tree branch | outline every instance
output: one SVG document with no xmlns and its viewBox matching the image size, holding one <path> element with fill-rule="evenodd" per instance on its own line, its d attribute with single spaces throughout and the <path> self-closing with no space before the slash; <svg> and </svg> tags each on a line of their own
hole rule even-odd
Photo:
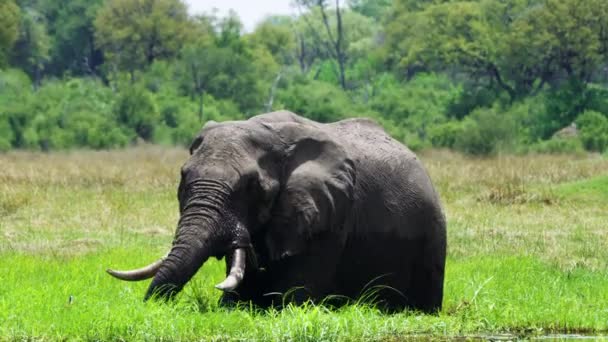
<svg viewBox="0 0 608 342">
<path fill-rule="evenodd" d="M 516 94 L 515 90 L 510 86 L 503 80 L 497 67 L 492 63 L 488 63 L 488 66 L 489 70 L 492 74 L 496 80 L 500 87 L 507 91 L 510 97 L 511 101 L 515 100 Z"/>
</svg>

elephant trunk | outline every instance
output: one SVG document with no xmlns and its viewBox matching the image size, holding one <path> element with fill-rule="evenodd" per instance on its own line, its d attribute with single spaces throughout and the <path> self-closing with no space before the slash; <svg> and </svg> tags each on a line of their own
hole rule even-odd
<svg viewBox="0 0 608 342">
<path fill-rule="evenodd" d="M 231 247 L 238 249 L 238 245 L 234 245 L 236 221 L 227 206 L 227 198 L 230 192 L 230 188 L 222 183 L 213 181 L 198 181 L 188 186 L 189 199 L 183 207 L 176 234 L 171 250 L 158 269 L 151 283 L 145 296 L 146 300 L 154 296 L 166 299 L 171 298 L 181 290 L 209 257 L 214 256 L 218 257 L 227 253 Z"/>
</svg>

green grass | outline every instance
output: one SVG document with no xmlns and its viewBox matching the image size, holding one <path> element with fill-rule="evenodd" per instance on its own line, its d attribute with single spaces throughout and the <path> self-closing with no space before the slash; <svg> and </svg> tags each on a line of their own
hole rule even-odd
<svg viewBox="0 0 608 342">
<path fill-rule="evenodd" d="M 218 261 L 208 262 L 172 305 L 142 301 L 148 282 L 133 283 L 117 281 L 104 273 L 107 267 L 126 268 L 140 266 L 156 259 L 169 248 L 177 217 L 176 186 L 179 166 L 188 155 L 183 151 L 147 147 L 113 152 L 85 152 L 45 154 L 19 152 L 0 155 L 0 318 L 0 339 L 87 340 L 195 340 L 401 340 L 419 336 L 490 336 L 503 333 L 519 337 L 560 333 L 608 334 L 608 160 L 599 157 L 539 156 L 472 159 L 444 151 L 431 151 L 421 155 L 442 196 L 448 218 L 449 242 L 444 308 L 439 315 L 422 315 L 411 311 L 387 316 L 363 303 L 333 310 L 314 304 L 260 312 L 248 307 L 231 311 L 217 306 L 220 293 L 212 286 L 222 279 L 223 265 Z"/>
<path fill-rule="evenodd" d="M 568 183 L 562 184 L 558 187 L 557 193 L 571 200 L 590 201 L 598 201 L 606 203 L 608 202 L 608 176 L 600 176 L 592 178 Z"/>
</svg>

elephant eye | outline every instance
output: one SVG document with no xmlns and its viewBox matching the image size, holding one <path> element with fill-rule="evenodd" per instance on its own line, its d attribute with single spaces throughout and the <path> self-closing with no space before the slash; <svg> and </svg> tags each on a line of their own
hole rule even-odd
<svg viewBox="0 0 608 342">
<path fill-rule="evenodd" d="M 192 155 L 195 150 L 198 149 L 203 142 L 204 138 L 203 136 L 197 136 L 192 143 L 189 149 L 190 155 Z"/>
</svg>

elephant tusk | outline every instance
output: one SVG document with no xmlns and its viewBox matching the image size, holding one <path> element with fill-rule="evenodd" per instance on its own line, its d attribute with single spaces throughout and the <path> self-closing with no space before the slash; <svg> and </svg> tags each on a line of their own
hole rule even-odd
<svg viewBox="0 0 608 342">
<path fill-rule="evenodd" d="M 238 248 L 234 250 L 232 257 L 233 258 L 230 270 L 228 275 L 224 281 L 214 287 L 220 290 L 227 292 L 234 291 L 242 281 L 244 276 L 245 268 L 246 251 L 242 248 Z"/>
<path fill-rule="evenodd" d="M 131 281 L 138 281 L 148 279 L 153 277 L 157 272 L 159 270 L 162 263 L 166 258 L 166 256 L 146 266 L 138 269 L 125 271 L 121 271 L 109 269 L 105 271 L 114 277 L 122 280 Z"/>
</svg>

